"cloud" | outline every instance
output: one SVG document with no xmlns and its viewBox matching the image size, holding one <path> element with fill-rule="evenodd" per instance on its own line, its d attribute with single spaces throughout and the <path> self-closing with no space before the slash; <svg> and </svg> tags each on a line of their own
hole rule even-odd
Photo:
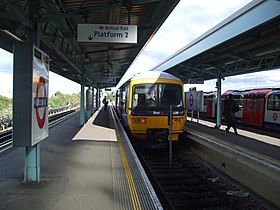
<svg viewBox="0 0 280 210">
<path fill-rule="evenodd" d="M 0 48 L 0 72 L 12 73 L 13 69 L 13 54 L 10 53 Z"/>
<path fill-rule="evenodd" d="M 51 72 L 50 71 L 49 78 L 49 96 L 51 96 L 58 91 L 59 91 L 64 94 L 66 94 L 79 93 L 81 88 L 80 88 L 81 86 L 77 83 L 63 77 L 55 73 Z"/>
<path fill-rule="evenodd" d="M 13 76 L 11 72 L 7 73 L 8 72 L 0 72 L 0 95 L 5 96 L 11 98 L 12 98 L 13 92 Z"/>
<path fill-rule="evenodd" d="M 254 73 L 246 74 L 228 77 L 224 78 L 226 79 L 222 81 L 222 93 L 226 91 L 227 90 L 243 90 L 247 89 L 264 88 L 269 88 L 267 87 L 275 88 L 279 88 L 280 86 L 280 69 L 276 70 L 265 71 Z M 195 84 L 189 84 L 185 85 L 185 91 L 189 91 L 187 90 L 192 87 L 196 87 L 198 89 L 196 90 L 201 90 L 206 92 L 209 91 L 216 91 L 216 80 L 208 80 L 210 81 L 205 81 L 205 84 L 201 85 Z"/>
<path fill-rule="evenodd" d="M 247 0 L 237 1 L 231 1 L 213 0 L 209 1 L 201 0 L 194 1 L 180 1 L 179 3 L 150 42 L 143 52 L 143 55 L 150 56 L 155 59 L 162 61 L 174 53 L 179 50 L 198 37 L 219 23 L 239 9 L 247 3 L 251 1 Z M 138 59 L 142 59 L 141 54 Z"/>
</svg>

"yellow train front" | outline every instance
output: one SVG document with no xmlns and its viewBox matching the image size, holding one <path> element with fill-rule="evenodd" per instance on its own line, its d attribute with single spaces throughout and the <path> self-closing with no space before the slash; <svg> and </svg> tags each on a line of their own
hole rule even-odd
<svg viewBox="0 0 280 210">
<path fill-rule="evenodd" d="M 179 136 L 183 131 L 184 126 L 186 119 L 183 89 L 183 84 L 180 79 L 168 73 L 156 71 L 147 71 L 149 72 L 144 72 L 136 76 L 122 86 L 118 92 L 116 100 L 116 107 L 124 123 L 130 130 L 133 136 L 139 139 L 157 142 L 163 142 L 170 139 L 169 132 L 170 127 L 168 122 L 170 109 L 170 105 L 172 105 L 172 112 L 173 116 L 172 121 L 172 140 L 177 141 Z"/>
</svg>

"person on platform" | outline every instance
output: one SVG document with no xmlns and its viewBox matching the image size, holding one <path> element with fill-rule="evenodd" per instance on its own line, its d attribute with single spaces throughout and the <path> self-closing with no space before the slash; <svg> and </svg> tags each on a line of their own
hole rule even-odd
<svg viewBox="0 0 280 210">
<path fill-rule="evenodd" d="M 237 125 L 237 121 L 235 117 L 235 112 L 237 112 L 237 106 L 235 105 L 235 101 L 233 99 L 233 95 L 231 94 L 229 94 L 227 100 L 226 98 L 224 106 L 224 110 L 226 117 L 227 121 L 227 125 L 226 132 L 228 133 L 231 127 L 233 128 L 236 135 L 238 134 L 236 126 Z"/>
<path fill-rule="evenodd" d="M 102 102 L 103 102 L 104 106 L 104 110 L 106 111 L 107 109 L 108 101 L 106 97 L 107 96 L 105 96 Z"/>
</svg>

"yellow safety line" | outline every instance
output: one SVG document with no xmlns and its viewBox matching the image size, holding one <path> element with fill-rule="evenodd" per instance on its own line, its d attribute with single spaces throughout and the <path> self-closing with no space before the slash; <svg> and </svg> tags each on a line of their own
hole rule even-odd
<svg viewBox="0 0 280 210">
<path fill-rule="evenodd" d="M 117 132 L 117 136 L 119 140 L 120 147 L 120 151 L 126 175 L 126 176 L 128 183 L 130 194 L 132 199 L 133 209 L 142 210 L 138 196 L 137 192 L 136 191 L 135 185 L 128 162 L 124 148 L 117 128 L 116 127 Z"/>
</svg>

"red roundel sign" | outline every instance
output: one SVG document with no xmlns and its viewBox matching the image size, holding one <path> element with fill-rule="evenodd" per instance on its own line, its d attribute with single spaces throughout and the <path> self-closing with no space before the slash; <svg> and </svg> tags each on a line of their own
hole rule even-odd
<svg viewBox="0 0 280 210">
<path fill-rule="evenodd" d="M 47 96 L 46 83 L 45 78 L 41 77 L 40 76 L 36 91 L 36 98 L 35 102 L 36 114 L 36 118 L 38 125 L 40 129 L 44 127 L 45 119 L 46 119 L 47 103 Z M 41 118 L 40 114 L 39 109 L 43 109 L 43 115 Z M 40 95 L 41 91 L 41 88 L 43 88 L 43 96 Z"/>
<path fill-rule="evenodd" d="M 194 100 L 193 94 L 190 94 L 190 99 L 189 100 L 190 106 L 193 106 Z"/>
<path fill-rule="evenodd" d="M 275 122 L 278 118 L 278 117 L 277 113 L 274 113 L 273 115 L 273 119 Z"/>
</svg>

